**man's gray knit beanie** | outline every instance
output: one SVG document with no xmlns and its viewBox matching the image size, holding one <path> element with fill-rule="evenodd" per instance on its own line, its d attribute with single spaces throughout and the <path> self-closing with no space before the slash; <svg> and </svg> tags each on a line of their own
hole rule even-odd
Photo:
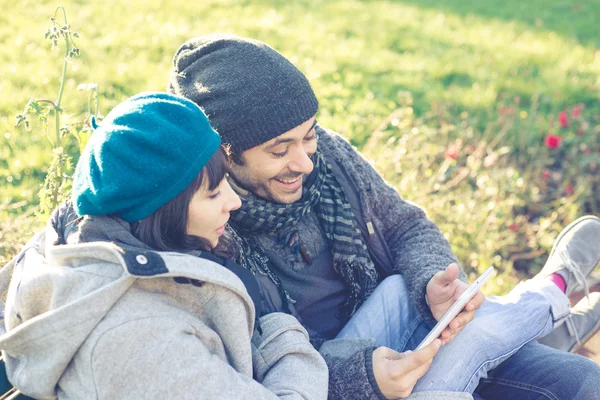
<svg viewBox="0 0 600 400">
<path fill-rule="evenodd" d="M 208 116 L 211 124 L 221 136 L 223 144 L 229 144 L 234 154 L 240 154 L 246 150 L 266 142 L 298 126 L 315 115 L 318 108 L 318 101 L 306 77 L 290 62 L 275 50 L 262 42 L 232 35 L 215 34 L 192 39 L 183 44 L 177 51 L 174 57 L 174 65 L 167 91 L 190 99 L 200 106 Z"/>
</svg>

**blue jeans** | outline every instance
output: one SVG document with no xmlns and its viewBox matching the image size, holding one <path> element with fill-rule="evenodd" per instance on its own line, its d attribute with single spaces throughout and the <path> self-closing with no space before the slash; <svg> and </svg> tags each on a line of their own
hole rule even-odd
<svg viewBox="0 0 600 400">
<path fill-rule="evenodd" d="M 440 349 L 429 370 L 414 387 L 413 392 L 437 390 L 475 393 L 476 399 L 480 396 L 487 400 L 524 399 L 583 399 L 587 400 L 600 399 L 600 367 L 590 360 L 583 357 L 558 351 L 536 343 L 534 339 L 547 334 L 556 326 L 564 321 L 569 312 L 569 301 L 551 281 L 529 281 L 519 285 L 506 296 L 488 298 L 476 313 L 475 319 L 465 327 L 455 339 Z M 402 276 L 396 275 L 387 278 L 382 282 L 341 331 L 336 338 L 353 338 L 374 339 L 377 346 L 385 346 L 401 352 L 414 349 L 430 330 L 430 326 L 424 322 L 409 297 L 408 290 Z"/>
</svg>

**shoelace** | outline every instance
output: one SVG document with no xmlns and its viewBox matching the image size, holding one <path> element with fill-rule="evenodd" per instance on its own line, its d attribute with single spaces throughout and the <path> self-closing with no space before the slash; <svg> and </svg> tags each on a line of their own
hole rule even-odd
<svg viewBox="0 0 600 400">
<path fill-rule="evenodd" d="M 560 252 L 560 257 L 563 264 L 566 269 L 573 274 L 574 277 L 577 282 L 578 283 L 583 286 L 586 296 L 589 300 L 589 288 L 587 282 L 586 277 L 582 271 L 582 269 L 569 255 L 568 246 Z"/>
<path fill-rule="evenodd" d="M 581 345 L 581 341 L 577 330 L 574 322 L 572 318 L 572 314 L 570 314 L 565 321 L 566 326 L 568 331 L 570 335 L 576 339 L 577 345 Z"/>
</svg>

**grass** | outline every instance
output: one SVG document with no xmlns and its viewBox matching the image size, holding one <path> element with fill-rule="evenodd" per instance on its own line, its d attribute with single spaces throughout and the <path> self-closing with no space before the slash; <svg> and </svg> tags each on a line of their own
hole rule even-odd
<svg viewBox="0 0 600 400">
<path fill-rule="evenodd" d="M 496 292 L 535 272 L 561 226 L 585 212 L 598 211 L 597 171 L 600 129 L 600 38 L 597 34 L 600 3 L 589 0 L 476 1 L 446 0 L 365 1 L 201 1 L 117 1 L 91 2 L 63 1 L 72 29 L 80 33 L 81 58 L 70 63 L 64 101 L 65 123 L 79 119 L 86 111 L 87 93 L 75 90 L 79 84 L 91 82 L 99 84 L 100 111 L 104 114 L 124 98 L 144 90 L 163 90 L 169 77 L 172 56 L 179 45 L 190 37 L 215 32 L 230 32 L 263 40 L 287 56 L 308 76 L 321 102 L 319 123 L 342 133 L 368 154 L 405 197 L 425 206 L 450 239 L 463 264 L 473 272 L 492 262 L 502 267 Z M 14 128 L 14 117 L 31 97 L 55 99 L 61 72 L 61 53 L 50 49 L 50 43 L 42 38 L 57 2 L 24 0 L 18 2 L 1 0 L 4 12 L 0 18 L 0 55 L 5 63 L 0 75 L 0 262 L 4 263 L 43 221 L 33 216 L 38 207 L 38 190 L 53 156 L 47 135 L 35 123 L 30 131 Z M 542 144 L 549 131 L 565 138 L 561 147 L 552 152 Z M 560 128 L 557 116 L 561 110 L 569 113 L 570 126 Z M 571 117 L 576 103 L 585 106 L 579 118 Z M 459 152 L 455 159 L 444 156 L 450 148 Z"/>
</svg>

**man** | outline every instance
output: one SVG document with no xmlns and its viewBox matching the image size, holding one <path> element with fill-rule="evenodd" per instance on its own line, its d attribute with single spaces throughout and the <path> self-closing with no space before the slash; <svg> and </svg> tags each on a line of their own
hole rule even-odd
<svg viewBox="0 0 600 400">
<path fill-rule="evenodd" d="M 412 350 L 467 286 L 449 245 L 437 227 L 427 219 L 422 209 L 403 200 L 342 137 L 320 127 L 316 121 L 318 102 L 306 78 L 285 58 L 263 43 L 229 35 L 213 35 L 191 40 L 181 46 L 174 58 L 175 67 L 167 90 L 191 99 L 204 109 L 213 125 L 230 147 L 230 181 L 243 200 L 242 208 L 232 215 L 232 224 L 239 235 L 241 262 L 259 277 L 265 310 L 289 312 L 296 316 L 311 334 L 311 341 L 326 358 L 330 371 L 330 398 L 353 399 L 406 397 L 423 389 L 427 383 L 423 376 L 441 368 L 434 355 L 457 346 L 456 334 L 465 328 L 483 302 L 483 295 L 478 293 L 442 334 L 441 341 L 450 344 L 441 350 L 439 340 L 418 351 L 400 353 L 394 350 Z M 497 368 L 477 389 L 489 399 L 519 397 L 519 391 L 533 392 L 538 387 L 560 394 L 561 398 L 585 398 L 600 380 L 600 368 L 589 360 L 530 342 Z M 600 239 L 600 222 L 585 220 L 559 245 L 562 250 L 568 241 Z M 553 262 L 542 272 L 554 279 L 564 278 L 571 291 L 577 284 L 572 272 Z M 550 324 L 564 318 L 565 296 L 559 291 Z M 600 250 L 590 255 L 596 262 L 579 269 L 579 275 L 591 272 L 600 258 Z M 445 391 L 461 391 L 469 385 L 477 384 L 484 373 L 474 377 L 460 389 Z M 470 347 L 463 343 L 466 359 Z M 563 364 L 560 368 L 550 365 L 555 361 Z"/>
</svg>

